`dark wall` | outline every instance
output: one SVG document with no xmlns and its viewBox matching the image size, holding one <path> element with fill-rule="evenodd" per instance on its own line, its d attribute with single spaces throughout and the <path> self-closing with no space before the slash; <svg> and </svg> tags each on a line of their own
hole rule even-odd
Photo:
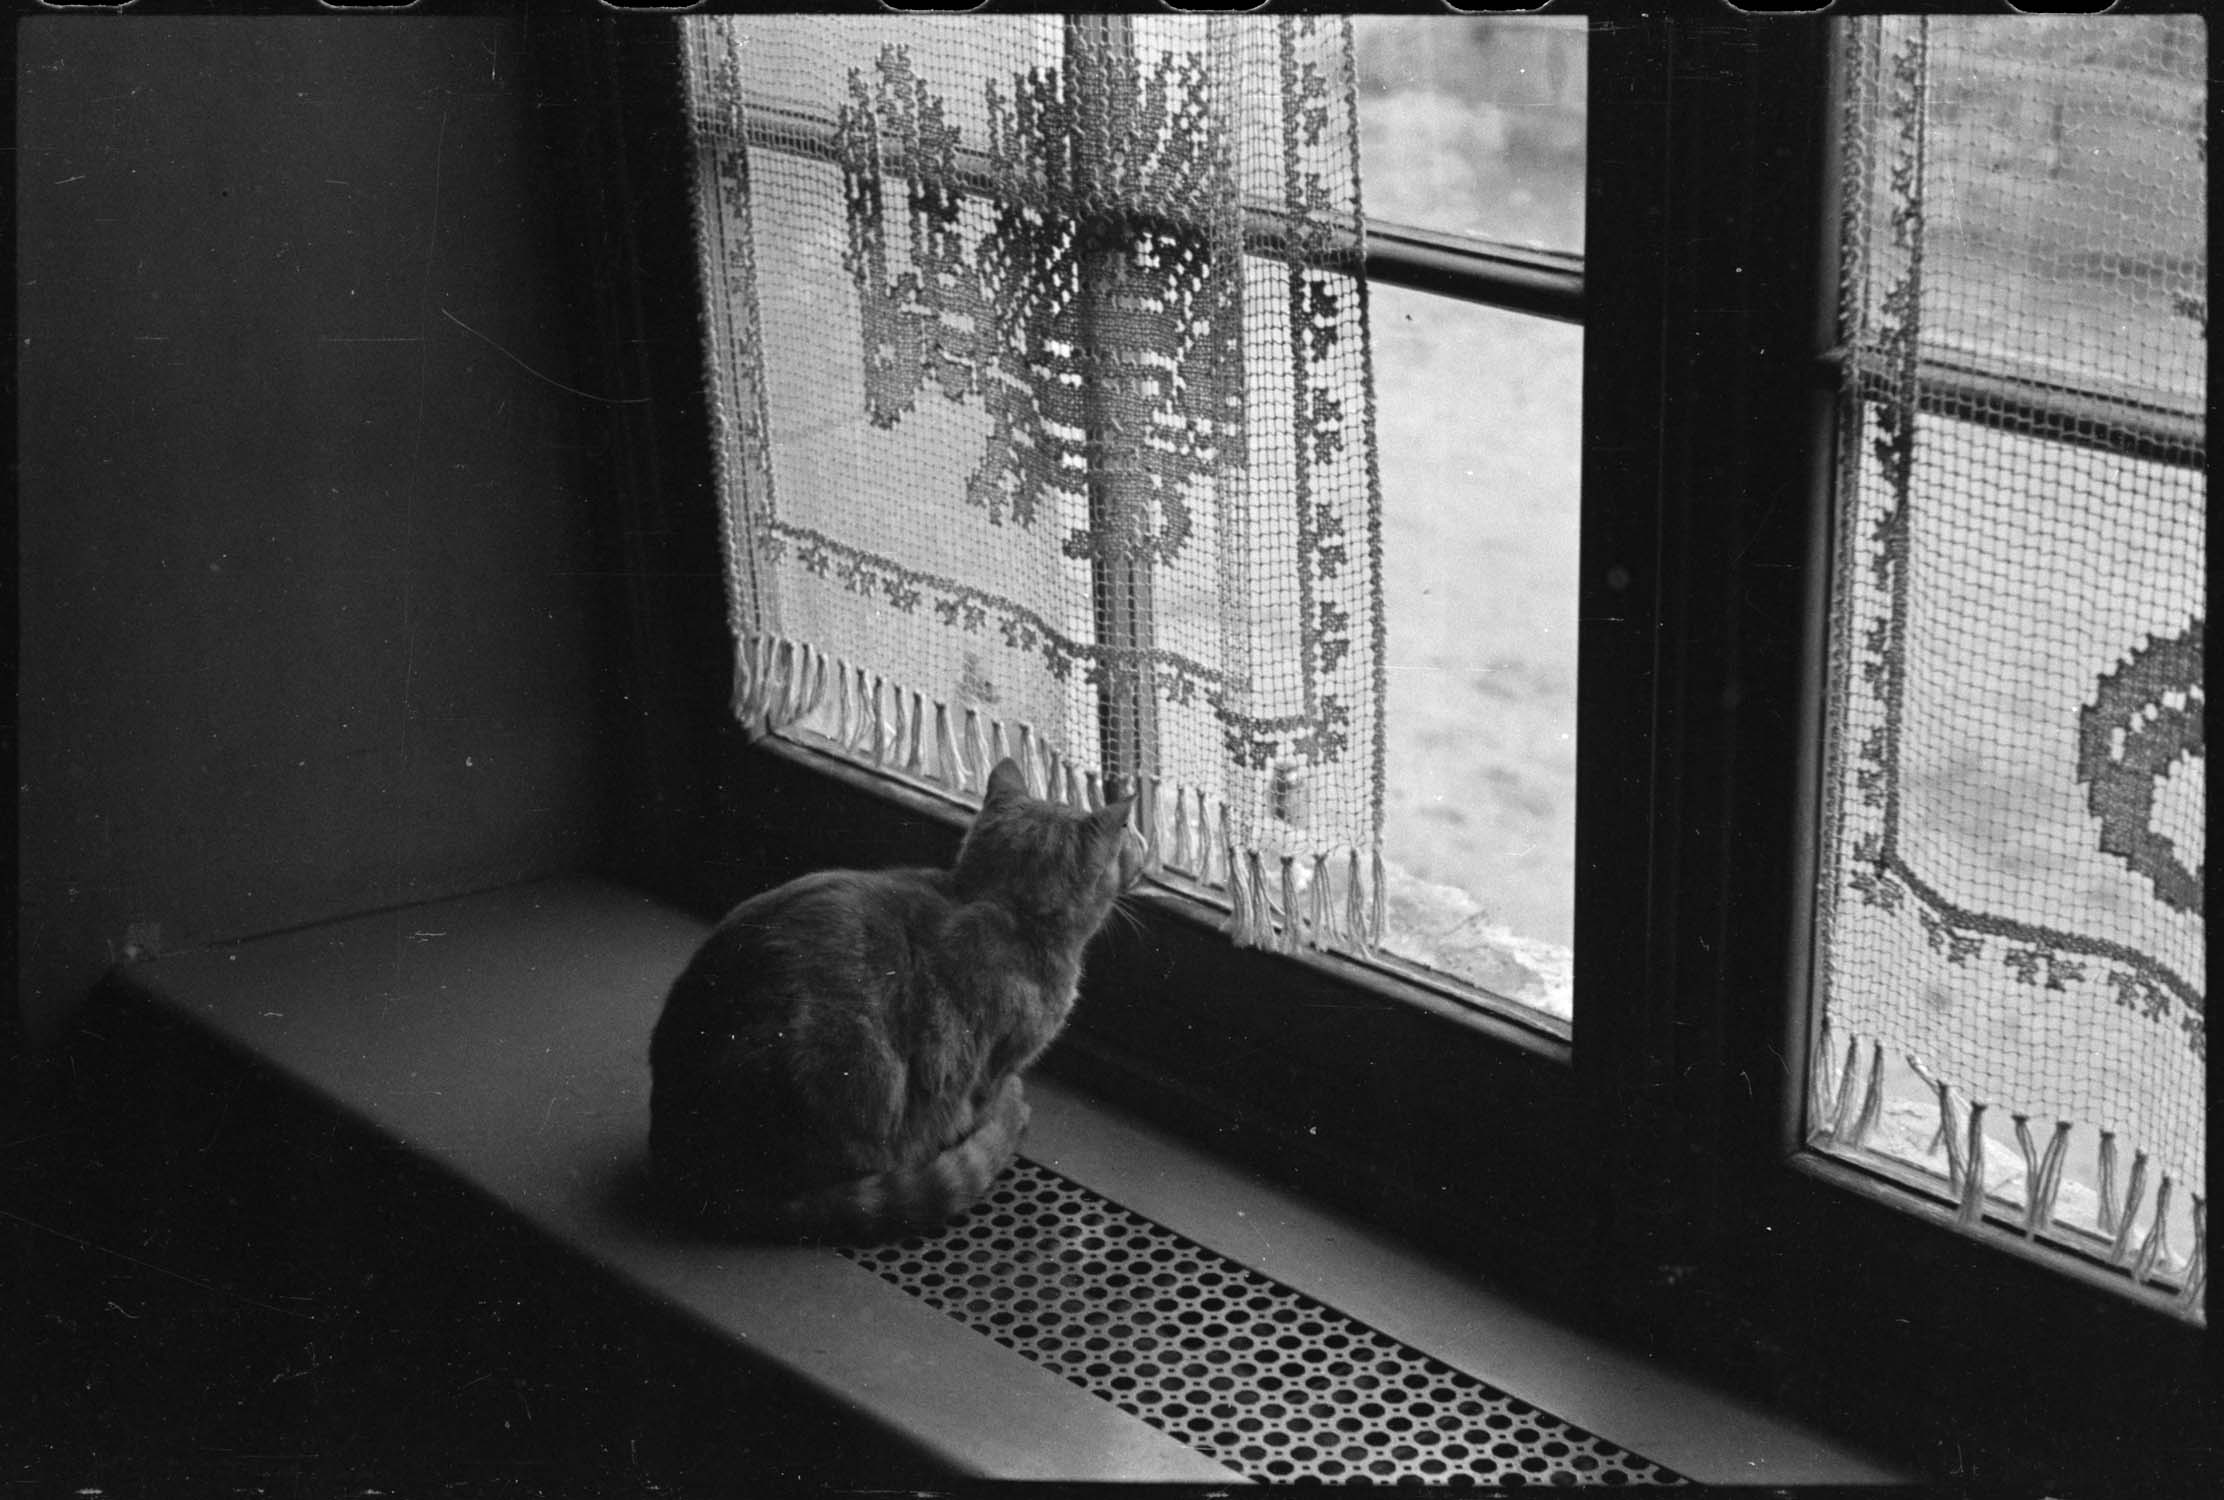
<svg viewBox="0 0 2224 1500">
<path fill-rule="evenodd" d="M 606 831 L 603 506 L 588 459 L 612 408 L 579 394 L 562 237 L 520 19 L 29 19 L 18 26 L 21 1011 L 33 1041 L 128 946 L 177 948 L 488 885 L 591 861 Z"/>
</svg>

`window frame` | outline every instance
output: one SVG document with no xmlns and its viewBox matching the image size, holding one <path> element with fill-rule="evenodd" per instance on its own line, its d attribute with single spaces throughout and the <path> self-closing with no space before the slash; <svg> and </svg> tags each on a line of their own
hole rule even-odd
<svg viewBox="0 0 2224 1500">
<path fill-rule="evenodd" d="M 1660 584 L 1652 737 L 1654 852 L 1666 874 L 1651 889 L 1649 974 L 1606 986 L 1610 1058 L 1577 1054 L 1611 1080 L 1596 1097 L 1659 1095 L 1652 1164 L 1622 1175 L 1646 1226 L 1624 1260 L 1655 1259 L 1692 1290 L 1665 1300 L 1665 1337 L 1694 1346 L 1742 1339 L 1742 1356 L 1795 1406 L 1894 1437 L 1936 1475 L 2039 1484 L 2102 1474 L 2119 1483 L 2147 1462 L 2157 1483 L 2184 1486 L 2185 1434 L 2217 1416 L 2212 1339 L 2066 1253 L 1958 1232 L 1949 1213 L 1860 1168 L 1806 1150 L 1804 1122 L 1823 706 L 1836 406 L 1832 63 L 1826 22 L 1764 16 L 1674 27 L 1663 37 L 1644 25 L 1593 30 L 1593 221 L 1624 232 L 1592 240 L 1593 329 L 1611 324 L 1641 344 L 1585 396 L 1587 413 L 1627 414 L 1624 439 L 1586 452 L 1586 481 L 1648 451 L 1662 454 L 1653 506 Z M 1601 153 L 1656 186 L 1647 214 L 1600 202 Z M 1578 1027 L 1597 1019 L 1600 986 L 1581 977 L 1613 928 L 1586 920 L 1578 895 Z M 1611 762 L 1584 761 L 1578 782 L 1593 799 Z M 1632 107 L 1630 80 L 1666 77 L 1667 87 Z M 1578 738 L 1603 755 L 1599 720 L 1584 719 Z M 1899 1391 L 1860 1389 L 1861 1376 L 1886 1371 Z"/>
<path fill-rule="evenodd" d="M 1823 20 L 1724 13 L 1713 20 L 1594 23 L 1590 43 L 1590 241 L 1578 289 L 1586 329 L 1578 721 L 1577 1044 L 1335 968 L 1232 947 L 1177 901 L 1149 901 L 1143 934 L 1100 938 L 1075 1022 L 1045 1064 L 1298 1189 L 1365 1216 L 1573 1322 L 1745 1390 L 1942 1476 L 2020 1485 L 2152 1471 L 2177 1485 L 2217 1404 L 2204 1331 L 1934 1222 L 1881 1180 L 1802 1150 L 1805 1037 L 1832 414 L 1828 54 Z M 703 915 L 815 865 L 946 861 L 958 835 L 948 807 L 800 747 L 749 743 L 725 710 L 729 659 L 700 348 L 684 116 L 668 22 L 567 17 L 539 34 L 559 148 L 581 181 L 572 229 L 595 314 L 580 325 L 584 368 L 625 364 L 625 388 L 660 393 L 649 403 L 601 411 L 595 461 L 614 500 L 634 682 L 617 737 L 625 831 L 608 854 L 614 872 Z"/>
</svg>

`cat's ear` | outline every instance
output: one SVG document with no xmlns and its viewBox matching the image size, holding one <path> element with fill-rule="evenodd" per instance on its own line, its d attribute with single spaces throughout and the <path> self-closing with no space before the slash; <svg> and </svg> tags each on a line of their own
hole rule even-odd
<svg viewBox="0 0 2224 1500">
<path fill-rule="evenodd" d="M 1127 826 L 1135 798 L 1130 796 L 1108 803 L 1092 815 L 1093 824 L 1101 835 L 1115 835 Z"/>
<path fill-rule="evenodd" d="M 1024 777 L 1016 761 L 1008 757 L 999 762 L 990 773 L 984 793 L 984 807 L 1025 797 L 1026 789 Z"/>
</svg>

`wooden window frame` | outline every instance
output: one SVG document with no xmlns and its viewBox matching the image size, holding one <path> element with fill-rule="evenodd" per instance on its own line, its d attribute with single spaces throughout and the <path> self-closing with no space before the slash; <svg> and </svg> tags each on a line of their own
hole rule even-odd
<svg viewBox="0 0 2224 1500">
<path fill-rule="evenodd" d="M 1077 1017 L 1048 1064 L 1298 1189 L 1362 1214 L 1573 1323 L 1762 1397 L 1944 1479 L 2016 1485 L 2147 1479 L 2176 1490 L 2214 1459 L 2194 1436 L 2219 1415 L 2211 1337 L 2038 1254 L 2022 1257 L 1960 1234 L 1883 1179 L 1801 1148 L 1833 414 L 1827 22 L 1723 10 L 1702 21 L 1646 15 L 1593 26 L 1590 44 L 1590 248 L 1573 289 L 1586 331 L 1580 615 L 1575 1043 L 1366 975 L 1233 948 L 1176 900 L 1148 903 L 1142 933 L 1100 939 Z M 598 447 L 627 577 L 634 685 L 621 735 L 626 833 L 609 853 L 612 871 L 702 914 L 817 865 L 946 861 L 958 832 L 946 806 L 804 748 L 747 743 L 725 710 L 731 646 L 724 619 L 676 48 L 664 23 L 588 18 L 550 23 L 539 35 L 556 143 L 580 178 L 573 232 L 594 315 L 581 321 L 582 360 L 654 399 L 602 413 Z"/>
</svg>

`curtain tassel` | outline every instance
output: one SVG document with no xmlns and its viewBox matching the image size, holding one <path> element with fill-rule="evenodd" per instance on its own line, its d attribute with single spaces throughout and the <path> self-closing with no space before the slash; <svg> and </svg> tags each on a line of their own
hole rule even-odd
<svg viewBox="0 0 2224 1500">
<path fill-rule="evenodd" d="M 1231 909 L 1229 935 L 1234 945 L 1240 948 L 1252 946 L 1253 938 L 1251 902 L 1242 877 L 1242 867 L 1238 860 L 1230 836 L 1224 803 L 1219 810 L 1220 838 L 1225 861 L 1226 879 Z"/>
<path fill-rule="evenodd" d="M 965 711 L 965 748 L 959 752 L 959 771 L 967 792 L 979 792 L 987 782 L 987 763 L 980 758 L 987 753 L 987 741 L 981 732 L 981 709 L 968 707 Z"/>
<path fill-rule="evenodd" d="M 1160 857 L 1161 839 L 1159 822 L 1160 778 L 1154 775 L 1141 783 L 1137 790 L 1135 813 L 1144 844 L 1143 859 L 1145 872 L 1157 874 L 1164 866 Z"/>
<path fill-rule="evenodd" d="M 1311 946 L 1317 951 L 1327 951 L 1334 936 L 1330 929 L 1330 913 L 1332 908 L 1328 898 L 1328 867 L 1329 855 L 1325 852 L 1315 853 L 1311 878 L 1310 907 Z"/>
<path fill-rule="evenodd" d="M 1372 887 L 1366 948 L 1370 956 L 1381 948 L 1385 926 L 1387 886 L 1383 856 L 1378 846 L 1371 854 Z"/>
<path fill-rule="evenodd" d="M 2165 1172 L 2161 1177 L 2148 1230 L 2135 1259 L 2131 1273 L 2134 1284 L 2146 1284 L 2167 1252 L 2167 1215 L 2174 1184 L 2171 1176 Z"/>
<path fill-rule="evenodd" d="M 2103 1131 L 2100 1137 L 2099 1152 L 2100 1198 L 2098 1227 L 2102 1235 L 2113 1238 L 2118 1228 L 2118 1198 L 2116 1137 L 2113 1131 Z"/>
<path fill-rule="evenodd" d="M 1284 954 L 1295 955 L 1302 949 L 1295 875 L 1295 855 L 1283 854 L 1281 858 L 1281 899 L 1283 926 L 1280 949 Z"/>
<path fill-rule="evenodd" d="M 2130 1179 L 2126 1188 L 2124 1205 L 2111 1248 L 2110 1263 L 2121 1267 L 2129 1250 L 2135 1220 L 2143 1199 L 2148 1168 L 2148 1157 L 2144 1151 L 2135 1152 Z"/>
<path fill-rule="evenodd" d="M 1244 850 L 1245 876 L 1251 899 L 1250 925 L 1255 945 L 1272 951 L 1276 945 L 1276 932 L 1271 899 L 1268 892 L 1263 859 L 1258 850 Z"/>
<path fill-rule="evenodd" d="M 1985 1186 L 1984 1135 L 1982 1129 L 1982 1119 L 1987 1106 L 1972 1100 L 1967 1123 L 1967 1164 L 1962 1196 L 1957 1216 L 1958 1224 L 1965 1229 L 1974 1227 L 1980 1220 L 1986 1193 Z"/>
<path fill-rule="evenodd" d="M 2135 1284 L 2146 1284 L 2167 1251 L 2167 1213 L 2173 1189 L 2173 1180 L 2167 1173 L 2161 1177 L 2149 1230 L 2131 1273 Z"/>
<path fill-rule="evenodd" d="M 735 647 L 730 699 L 731 710 L 745 731 L 749 728 L 748 701 L 752 680 L 749 661 L 750 647 L 746 641 L 736 640 Z"/>
<path fill-rule="evenodd" d="M 815 712 L 824 696 L 825 658 L 813 647 L 804 643 L 791 643 L 793 648 L 789 658 L 790 673 L 786 691 L 783 695 L 780 722 L 774 727 L 784 729 L 801 722 Z"/>
<path fill-rule="evenodd" d="M 1949 1184 L 1952 1189 L 1958 1190 L 1962 1187 L 1966 1170 L 1960 1134 L 1955 1127 L 1949 1087 L 1942 1080 L 1937 1086 L 1941 1120 L 1939 1131 L 1945 1142 L 1949 1164 Z"/>
<path fill-rule="evenodd" d="M 760 696 L 759 709 L 764 732 L 769 733 L 781 727 L 785 706 L 791 694 L 794 669 L 794 643 L 784 638 L 775 638 L 768 653 L 764 692 Z"/>
<path fill-rule="evenodd" d="M 935 705 L 935 739 L 939 782 L 947 790 L 960 793 L 966 789 L 967 780 L 966 768 L 954 733 L 949 710 L 945 703 L 937 701 Z"/>
<path fill-rule="evenodd" d="M 1350 850 L 1346 898 L 1346 932 L 1349 939 L 1363 956 L 1369 953 L 1364 883 L 1362 877 L 1361 854 L 1356 847 Z"/>
<path fill-rule="evenodd" d="M 780 644 L 776 673 L 779 681 L 777 704 L 768 714 L 767 728 L 776 731 L 784 728 L 793 722 L 799 710 L 809 670 L 809 648 L 791 640 L 783 639 Z"/>
<path fill-rule="evenodd" d="M 969 706 L 965 711 L 966 728 L 963 761 L 965 790 L 970 792 L 983 790 L 991 763 L 985 761 L 986 743 L 981 727 L 981 719 L 978 709 Z"/>
<path fill-rule="evenodd" d="M 1948 1151 L 1951 1183 L 1958 1185 L 1958 1143 L 1953 1138 L 1951 1113 L 1946 1100 L 1941 1096 L 1941 1110 L 1938 1124 L 1924 1152 L 1927 1157 L 1945 1147 Z M 1941 1082 L 1925 1068 L 1919 1058 L 1912 1054 L 1904 1054 L 1906 1063 L 1924 1085 L 1937 1094 Z"/>
<path fill-rule="evenodd" d="M 2015 1115 L 2014 1121 L 2025 1164 L 2026 1208 L 2023 1230 L 2027 1238 L 2051 1225 L 2070 1126 L 2068 1122 L 2059 1121 L 2043 1155 L 2037 1150 L 2027 1116 Z"/>
<path fill-rule="evenodd" d="M 2206 1231 L 2205 1198 L 2196 1194 L 2192 1197 L 2193 1245 L 2179 1296 L 2180 1309 L 2190 1312 L 2200 1306 L 2205 1286 L 2206 1264 Z"/>
<path fill-rule="evenodd" d="M 1854 1117 L 1856 1090 L 1859 1080 L 1859 1038 L 1848 1038 L 1845 1058 L 1834 1095 L 1836 1103 L 1830 1133 L 1833 1142 L 1849 1141 Z"/>
<path fill-rule="evenodd" d="M 766 731 L 763 721 L 769 688 L 772 657 L 772 643 L 769 637 L 759 635 L 748 638 L 737 657 L 738 686 L 736 712 L 750 739 L 760 738 Z"/>
<path fill-rule="evenodd" d="M 1873 1045 L 1868 1082 L 1860 1112 L 1855 1121 L 1849 1145 L 1857 1149 L 1865 1145 L 1882 1111 L 1884 1086 L 1881 1042 Z"/>
<path fill-rule="evenodd" d="M 752 738 L 758 737 L 767 732 L 767 722 L 777 660 L 777 641 L 772 637 L 759 636 L 752 642 L 749 686 L 747 696 L 745 718 Z"/>
<path fill-rule="evenodd" d="M 906 774 L 924 779 L 923 742 L 925 738 L 925 701 L 921 693 L 915 690 L 910 693 L 910 714 L 908 728 L 908 749 L 904 766 Z"/>
</svg>

